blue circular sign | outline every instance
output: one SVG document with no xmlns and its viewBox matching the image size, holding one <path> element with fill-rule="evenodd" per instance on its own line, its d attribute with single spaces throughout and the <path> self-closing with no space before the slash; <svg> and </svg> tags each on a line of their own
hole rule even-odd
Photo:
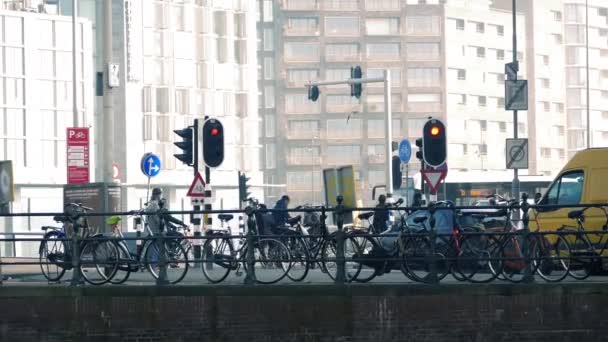
<svg viewBox="0 0 608 342">
<path fill-rule="evenodd" d="M 400 160 L 404 163 L 408 163 L 411 157 L 412 151 L 410 142 L 407 140 L 402 140 L 399 145 L 399 154 Z"/>
<path fill-rule="evenodd" d="M 157 176 L 160 172 L 161 168 L 161 162 L 160 158 L 156 155 L 152 153 L 147 153 L 142 157 L 140 166 L 142 173 L 148 177 L 153 177 Z"/>
</svg>

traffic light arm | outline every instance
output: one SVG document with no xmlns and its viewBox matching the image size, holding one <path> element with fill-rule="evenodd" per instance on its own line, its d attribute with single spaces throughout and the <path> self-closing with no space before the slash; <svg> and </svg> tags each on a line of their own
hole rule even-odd
<svg viewBox="0 0 608 342">
<path fill-rule="evenodd" d="M 307 87 L 316 86 L 339 85 L 348 84 L 352 84 L 375 83 L 382 83 L 386 80 L 382 77 L 378 77 L 376 78 L 369 78 L 353 79 L 349 78 L 348 80 L 342 81 L 334 81 L 316 82 L 312 82 L 306 85 Z"/>
</svg>

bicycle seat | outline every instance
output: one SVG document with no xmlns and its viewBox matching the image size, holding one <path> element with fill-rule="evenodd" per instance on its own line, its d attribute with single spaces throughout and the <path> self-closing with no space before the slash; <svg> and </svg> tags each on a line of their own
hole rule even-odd
<svg viewBox="0 0 608 342">
<path fill-rule="evenodd" d="M 53 220 L 57 222 L 64 223 L 68 221 L 68 217 L 64 215 L 58 215 L 53 217 Z"/>
<path fill-rule="evenodd" d="M 573 219 L 577 219 L 583 217 L 584 211 L 582 210 L 573 210 L 568 213 L 568 218 Z"/>
<path fill-rule="evenodd" d="M 370 218 L 374 215 L 374 212 L 367 212 L 365 213 L 360 214 L 359 213 L 358 218 L 362 220 L 366 220 Z"/>
<path fill-rule="evenodd" d="M 234 218 L 234 216 L 230 214 L 219 214 L 218 217 L 220 221 L 228 222 Z"/>
</svg>

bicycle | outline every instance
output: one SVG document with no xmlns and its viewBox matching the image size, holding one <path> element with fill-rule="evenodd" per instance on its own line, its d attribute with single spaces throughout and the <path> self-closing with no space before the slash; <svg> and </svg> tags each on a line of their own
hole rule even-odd
<svg viewBox="0 0 608 342">
<path fill-rule="evenodd" d="M 161 241 L 154 239 L 155 235 L 151 230 L 147 224 L 143 224 L 143 216 L 144 214 L 142 210 L 133 212 L 131 216 L 135 217 L 136 227 L 137 231 L 142 224 L 147 234 L 147 239 L 143 240 L 143 245 L 134 253 L 130 251 L 125 241 L 122 231 L 118 230 L 114 231 L 114 235 L 117 239 L 112 240 L 118 249 L 120 254 L 117 271 L 109 281 L 113 284 L 121 284 L 127 281 L 132 273 L 146 268 L 155 280 L 160 278 L 160 267 L 159 262 L 161 258 L 161 251 L 163 251 L 167 265 L 169 265 L 167 272 L 167 279 L 170 284 L 176 284 L 183 280 L 187 273 L 189 268 L 187 253 L 183 246 L 184 238 L 179 236 L 173 237 L 164 237 Z M 161 216 L 161 233 L 165 226 L 175 229 L 177 228 L 169 223 L 166 219 L 162 211 L 156 214 Z"/>
<path fill-rule="evenodd" d="M 577 280 L 583 280 L 589 277 L 593 272 L 598 271 L 603 268 L 603 258 L 604 252 L 608 250 L 608 238 L 602 243 L 602 237 L 608 230 L 608 211 L 602 206 L 594 206 L 578 210 L 573 210 L 568 213 L 568 218 L 575 220 L 578 226 L 574 227 L 564 226 L 557 231 L 564 233 L 569 241 L 575 240 L 570 243 L 570 266 L 568 273 L 571 277 Z M 585 217 L 585 212 L 591 208 L 596 208 L 602 210 L 606 218 L 606 220 L 600 232 L 586 232 L 584 227 Z M 591 234 L 599 236 L 597 243 L 592 242 L 589 236 Z M 598 246 L 602 246 L 597 253 Z"/>
<path fill-rule="evenodd" d="M 111 241 L 99 234 L 92 233 L 85 214 L 93 209 L 78 203 L 70 203 L 65 206 L 64 214 L 53 217 L 54 221 L 62 223 L 62 227 L 44 226 L 40 228 L 45 232 L 39 248 L 39 257 L 42 274 L 50 282 L 59 282 L 67 270 L 73 270 L 74 247 L 78 248 L 78 271 L 86 282 L 92 285 L 102 285 L 108 282 L 115 274 L 118 266 L 118 249 Z M 78 238 L 76 247 L 72 242 L 73 238 Z"/>
<path fill-rule="evenodd" d="M 262 207 L 255 199 L 250 198 L 246 211 L 251 222 L 248 226 L 253 236 L 252 246 L 249 246 L 245 236 L 233 237 L 227 229 L 209 229 L 206 234 L 207 238 L 202 249 L 210 253 L 203 253 L 201 264 L 203 273 L 206 279 L 212 283 L 219 283 L 226 279 L 230 272 L 234 270 L 238 277 L 242 274 L 240 270 L 241 264 L 247 272 L 247 257 L 249 248 L 253 248 L 254 262 L 262 266 L 256 269 L 256 282 L 263 284 L 273 284 L 285 278 L 291 266 L 291 256 L 287 247 L 279 240 L 272 238 L 261 237 L 257 228 L 257 219 L 255 214 L 259 214 Z M 232 219 L 234 215 L 219 215 L 218 218 L 224 223 Z M 240 246 L 236 249 L 233 241 L 238 239 Z"/>
</svg>

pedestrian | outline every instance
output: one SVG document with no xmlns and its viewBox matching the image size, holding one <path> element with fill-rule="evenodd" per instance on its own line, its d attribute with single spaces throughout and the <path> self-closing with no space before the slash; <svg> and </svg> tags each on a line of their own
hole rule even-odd
<svg viewBox="0 0 608 342">
<path fill-rule="evenodd" d="M 378 199 L 378 203 L 375 208 L 374 213 L 373 220 L 372 224 L 373 228 L 372 232 L 375 234 L 379 234 L 387 229 L 387 223 L 389 220 L 389 213 L 385 195 L 380 195 Z"/>
<path fill-rule="evenodd" d="M 169 209 L 165 206 L 166 202 L 163 196 L 162 189 L 158 188 L 154 188 L 152 192 L 152 196 L 149 202 L 148 202 L 144 211 L 147 214 L 146 219 L 146 223 L 154 235 L 160 232 L 163 224 L 162 220 L 164 219 L 168 222 L 185 227 L 187 227 L 185 223 L 165 212 Z"/>
<path fill-rule="evenodd" d="M 286 225 L 290 217 L 289 213 L 287 211 L 290 200 L 289 196 L 283 195 L 276 203 L 273 209 L 277 211 L 272 212 L 275 227 L 281 227 Z"/>
</svg>

